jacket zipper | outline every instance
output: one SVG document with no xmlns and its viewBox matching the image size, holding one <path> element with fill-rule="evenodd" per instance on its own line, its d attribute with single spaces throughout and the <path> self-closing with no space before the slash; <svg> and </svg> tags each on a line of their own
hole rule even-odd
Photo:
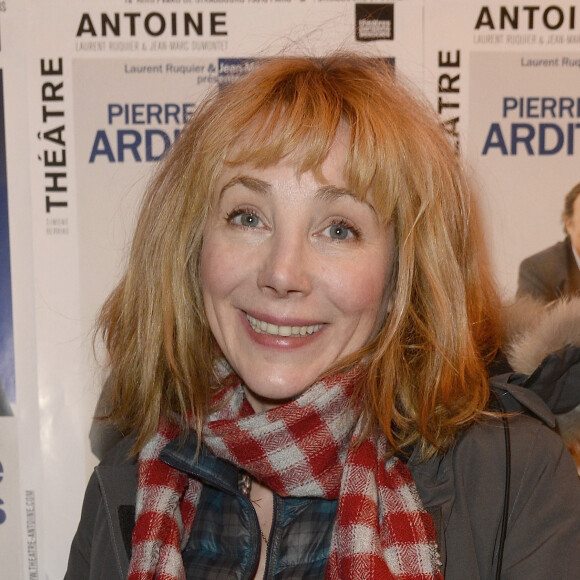
<svg viewBox="0 0 580 580">
<path fill-rule="evenodd" d="M 273 493 L 273 510 L 272 521 L 266 549 L 266 555 L 265 570 L 263 579 L 266 580 L 273 578 L 273 573 L 270 569 L 273 560 L 272 553 L 275 547 L 279 544 L 280 538 L 280 533 L 278 530 L 277 522 L 279 518 L 279 500 L 275 492 Z"/>
</svg>

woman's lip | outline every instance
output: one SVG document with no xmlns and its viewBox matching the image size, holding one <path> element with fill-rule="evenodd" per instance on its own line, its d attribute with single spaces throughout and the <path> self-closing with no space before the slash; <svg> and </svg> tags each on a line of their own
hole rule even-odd
<svg viewBox="0 0 580 580">
<path fill-rule="evenodd" d="M 299 338 L 312 335 L 319 331 L 324 326 L 321 324 L 308 324 L 304 325 L 286 324 L 278 325 L 252 316 L 246 313 L 246 317 L 251 327 L 255 332 L 272 336 L 289 337 Z"/>
<path fill-rule="evenodd" d="M 278 333 L 271 334 L 255 330 L 250 321 L 249 316 L 255 319 L 262 320 L 239 309 L 240 319 L 252 343 L 258 346 L 271 350 L 280 350 L 284 352 L 289 352 L 306 348 L 310 345 L 319 341 L 321 337 L 325 334 L 326 324 L 320 324 L 320 328 L 314 333 L 302 335 L 292 335 L 284 336 Z M 283 325 L 274 325 L 277 326 L 285 326 Z"/>
<path fill-rule="evenodd" d="M 253 318 L 259 321 L 278 326 L 294 326 L 298 327 L 307 326 L 305 327 L 324 324 L 320 320 L 316 320 L 299 318 L 281 318 L 266 314 L 254 312 L 256 311 L 241 310 L 244 316 Z"/>
</svg>

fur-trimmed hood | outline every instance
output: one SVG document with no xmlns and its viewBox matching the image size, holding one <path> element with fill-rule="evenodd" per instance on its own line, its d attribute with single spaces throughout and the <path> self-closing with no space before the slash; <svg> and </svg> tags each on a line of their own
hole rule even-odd
<svg viewBox="0 0 580 580">
<path fill-rule="evenodd" d="M 580 475 L 580 297 L 560 300 L 547 305 L 531 298 L 522 298 L 506 308 L 504 320 L 505 336 L 504 352 L 508 361 L 514 372 L 508 381 L 531 390 L 541 397 L 556 416 L 557 428 L 576 460 Z"/>
<path fill-rule="evenodd" d="M 560 300 L 547 305 L 531 298 L 520 299 L 505 309 L 505 342 L 504 351 L 510 365 L 516 374 L 510 381 L 530 389 L 540 395 L 555 414 L 566 413 L 580 404 L 580 297 Z"/>
<path fill-rule="evenodd" d="M 504 320 L 505 336 L 505 353 L 512 368 L 517 372 L 531 374 L 549 354 L 569 346 L 575 346 L 580 347 L 580 297 L 564 299 L 548 304 L 532 298 L 525 297 L 519 299 L 505 308 Z"/>
</svg>

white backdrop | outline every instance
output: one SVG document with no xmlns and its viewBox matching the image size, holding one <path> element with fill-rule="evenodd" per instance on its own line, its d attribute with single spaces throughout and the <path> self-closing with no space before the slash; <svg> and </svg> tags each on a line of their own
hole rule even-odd
<svg viewBox="0 0 580 580">
<path fill-rule="evenodd" d="M 336 48 L 351 48 L 394 59 L 395 66 L 426 92 L 479 181 L 489 240 L 498 282 L 506 298 L 514 294 L 519 261 L 563 237 L 559 220 L 564 195 L 580 178 L 580 2 L 538 1 L 534 3 L 458 0 L 403 0 L 380 4 L 376 19 L 364 19 L 369 3 L 346 0 L 227 1 L 189 0 L 0 0 L 0 66 L 2 70 L 14 329 L 15 390 L 10 395 L 13 417 L 0 417 L 0 577 L 9 579 L 62 578 L 86 483 L 95 462 L 87 441 L 91 415 L 102 380 L 91 349 L 91 331 L 96 312 L 119 276 L 133 225 L 135 210 L 154 160 L 175 137 L 190 109 L 227 68 L 242 59 L 281 51 L 320 54 Z M 540 106 L 547 99 L 576 104 L 555 114 Z"/>
</svg>

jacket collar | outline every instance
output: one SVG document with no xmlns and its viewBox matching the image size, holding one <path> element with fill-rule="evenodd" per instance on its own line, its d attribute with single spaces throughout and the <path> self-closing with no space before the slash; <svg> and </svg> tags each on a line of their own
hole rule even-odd
<svg viewBox="0 0 580 580">
<path fill-rule="evenodd" d="M 197 453 L 198 435 L 192 432 L 185 439 L 177 438 L 169 442 L 160 454 L 160 459 L 172 467 L 189 475 L 194 476 L 204 482 L 208 483 L 225 491 L 234 494 L 238 492 L 238 469 L 234 464 L 213 455 L 202 443 Z"/>
</svg>

